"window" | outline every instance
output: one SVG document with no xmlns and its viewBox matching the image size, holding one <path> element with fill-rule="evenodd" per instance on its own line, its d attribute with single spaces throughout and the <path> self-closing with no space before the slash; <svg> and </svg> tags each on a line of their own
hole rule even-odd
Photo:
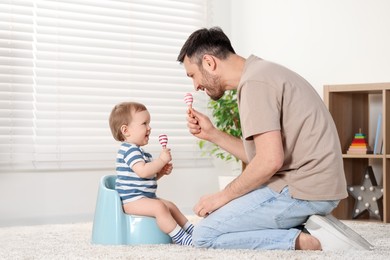
<svg viewBox="0 0 390 260">
<path fill-rule="evenodd" d="M 185 120 L 186 106 L 183 99 L 185 93 L 193 90 L 192 83 L 186 76 L 184 68 L 175 60 L 182 45 L 192 31 L 205 26 L 206 16 L 206 0 L 170 0 L 57 0 L 2 0 L 0 4 L 0 141 L 0 170 L 114 169 L 114 157 L 119 146 L 111 135 L 108 123 L 109 112 L 116 103 L 131 100 L 143 103 L 148 107 L 152 117 L 152 136 L 146 149 L 157 157 L 159 153 L 158 135 L 165 132 L 168 136 L 175 167 L 196 167 L 209 166 L 209 159 L 202 157 L 195 138 L 188 133 Z M 194 93 L 194 106 L 205 111 L 207 99 L 203 94 Z"/>
</svg>

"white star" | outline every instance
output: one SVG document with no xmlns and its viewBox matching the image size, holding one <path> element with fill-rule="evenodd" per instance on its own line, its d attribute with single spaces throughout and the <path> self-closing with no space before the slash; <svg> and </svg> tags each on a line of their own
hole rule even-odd
<svg viewBox="0 0 390 260">
<path fill-rule="evenodd" d="M 381 218 L 382 218 L 382 204 L 383 190 L 382 186 L 378 186 L 371 166 L 368 166 L 365 173 L 363 177 L 362 183 L 360 185 L 348 186 L 348 191 L 355 199 L 355 203 L 352 218 L 356 218 L 360 215 L 367 210 Z"/>
</svg>

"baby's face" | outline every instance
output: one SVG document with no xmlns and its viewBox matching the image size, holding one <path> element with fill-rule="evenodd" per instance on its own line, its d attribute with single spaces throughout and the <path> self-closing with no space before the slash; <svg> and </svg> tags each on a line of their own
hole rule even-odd
<svg viewBox="0 0 390 260">
<path fill-rule="evenodd" d="M 133 114 L 131 123 L 129 123 L 128 128 L 128 134 L 126 137 L 126 141 L 140 146 L 144 146 L 144 145 L 148 144 L 149 138 L 151 132 L 150 121 L 151 120 L 150 113 L 146 110 L 144 111 L 136 112 Z"/>
</svg>

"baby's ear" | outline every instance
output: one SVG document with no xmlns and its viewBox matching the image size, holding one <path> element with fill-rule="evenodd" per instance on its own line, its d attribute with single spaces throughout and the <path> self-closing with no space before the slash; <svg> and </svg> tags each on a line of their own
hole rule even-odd
<svg viewBox="0 0 390 260">
<path fill-rule="evenodd" d="M 122 134 L 122 135 L 127 136 L 129 134 L 129 130 L 127 125 L 122 125 L 120 129 Z"/>
</svg>

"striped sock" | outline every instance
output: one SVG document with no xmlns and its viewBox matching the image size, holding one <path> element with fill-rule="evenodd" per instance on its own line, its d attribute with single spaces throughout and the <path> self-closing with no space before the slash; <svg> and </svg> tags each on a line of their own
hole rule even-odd
<svg viewBox="0 0 390 260">
<path fill-rule="evenodd" d="M 189 222 L 187 222 L 183 227 L 184 231 L 189 234 L 192 235 L 194 227 L 194 225 Z"/>
<path fill-rule="evenodd" d="M 169 233 L 169 234 L 174 242 L 176 243 L 174 244 L 185 245 L 192 245 L 192 236 L 188 234 L 178 225 L 177 225 L 174 230 Z"/>
</svg>

